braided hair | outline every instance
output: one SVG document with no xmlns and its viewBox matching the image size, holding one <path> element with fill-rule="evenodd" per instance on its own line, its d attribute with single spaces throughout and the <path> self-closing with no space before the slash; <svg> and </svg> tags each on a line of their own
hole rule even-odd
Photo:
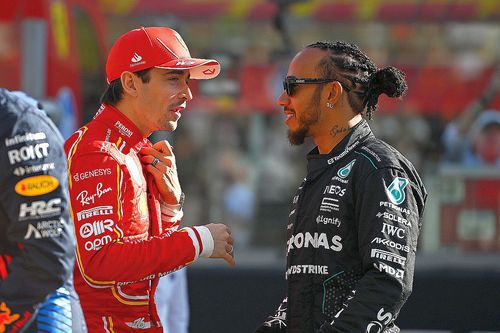
<svg viewBox="0 0 500 333">
<path fill-rule="evenodd" d="M 318 65 L 319 70 L 324 78 L 331 78 L 340 82 L 349 91 L 348 100 L 351 107 L 356 113 L 364 113 L 368 119 L 372 119 L 373 114 L 377 109 L 378 97 L 383 93 L 390 97 L 399 97 L 403 96 L 407 89 L 404 73 L 395 67 L 386 67 L 379 70 L 372 61 L 356 45 L 341 41 L 335 42 L 316 42 L 305 47 L 308 48 L 317 48 L 329 52 L 329 56 L 322 59 Z"/>
</svg>

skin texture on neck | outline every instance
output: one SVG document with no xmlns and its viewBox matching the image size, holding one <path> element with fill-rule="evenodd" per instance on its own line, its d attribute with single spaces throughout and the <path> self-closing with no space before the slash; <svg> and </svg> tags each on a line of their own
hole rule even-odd
<svg viewBox="0 0 500 333">
<path fill-rule="evenodd" d="M 289 137 L 297 133 L 304 132 L 306 137 L 311 137 L 317 146 L 321 154 L 328 154 L 344 138 L 349 134 L 351 128 L 362 120 L 362 116 L 353 111 L 348 101 L 348 93 L 337 80 L 326 84 L 307 84 L 297 85 L 291 97 L 284 91 L 278 99 L 278 104 L 283 108 L 287 118 L 285 122 L 289 129 Z M 291 62 L 288 69 L 288 76 L 294 76 L 298 78 L 315 78 L 332 79 L 324 77 L 319 67 L 320 61 L 329 55 L 328 52 L 315 48 L 306 48 L 297 54 Z M 295 144 L 301 144 L 300 140 L 296 140 Z"/>
</svg>

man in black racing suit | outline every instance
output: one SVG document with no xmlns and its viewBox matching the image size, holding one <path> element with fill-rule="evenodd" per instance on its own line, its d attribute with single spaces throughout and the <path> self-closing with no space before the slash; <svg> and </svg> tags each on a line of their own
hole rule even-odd
<svg viewBox="0 0 500 333">
<path fill-rule="evenodd" d="M 74 262 L 74 238 L 70 216 L 67 189 L 67 167 L 62 138 L 56 128 L 36 101 L 22 93 L 0 89 L 0 165 L 2 170 L 0 180 L 0 332 L 85 332 L 85 326 L 77 298 L 72 285 L 72 270 Z"/>
<path fill-rule="evenodd" d="M 299 145 L 310 135 L 317 146 L 308 155 L 307 175 L 294 196 L 287 227 L 287 295 L 275 314 L 258 328 L 256 332 L 308 332 L 363 333 L 400 332 L 394 322 L 401 308 L 411 293 L 417 244 L 427 194 L 422 182 L 411 163 L 399 152 L 374 136 L 367 122 L 360 114 L 370 119 L 377 106 L 378 95 L 385 93 L 391 97 L 400 97 L 406 90 L 404 75 L 394 67 L 379 69 L 355 45 L 342 42 L 328 43 L 319 42 L 308 46 L 293 59 L 284 82 L 284 92 L 277 101 L 284 109 L 290 142 Z"/>
</svg>

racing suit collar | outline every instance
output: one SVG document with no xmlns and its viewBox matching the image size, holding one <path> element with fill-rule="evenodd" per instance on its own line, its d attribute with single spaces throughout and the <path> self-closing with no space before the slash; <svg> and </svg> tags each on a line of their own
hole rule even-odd
<svg viewBox="0 0 500 333">
<path fill-rule="evenodd" d="M 116 108 L 110 105 L 106 104 L 102 104 L 98 111 L 93 118 L 104 123 L 108 126 L 111 130 L 119 133 L 123 141 L 130 147 L 134 147 L 139 150 L 142 146 L 147 146 L 151 144 L 148 139 L 143 137 L 140 131 L 134 123 L 121 112 Z"/>
<path fill-rule="evenodd" d="M 366 120 L 362 119 L 359 123 L 354 126 L 349 134 L 336 146 L 332 150 L 329 154 L 320 154 L 317 146 L 307 154 L 308 163 L 307 167 L 308 175 L 311 175 L 340 160 L 357 147 L 362 142 L 366 140 L 369 136 L 373 136 L 372 132 Z"/>
</svg>

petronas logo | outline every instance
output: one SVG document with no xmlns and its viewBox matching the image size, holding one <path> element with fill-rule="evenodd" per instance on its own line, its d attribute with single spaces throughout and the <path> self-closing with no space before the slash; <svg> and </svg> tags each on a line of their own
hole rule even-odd
<svg viewBox="0 0 500 333">
<path fill-rule="evenodd" d="M 407 178 L 396 177 L 391 184 L 387 188 L 387 193 L 389 198 L 391 202 L 397 205 L 401 204 L 405 199 L 405 194 L 404 190 L 406 186 L 407 186 L 409 182 Z"/>
<path fill-rule="evenodd" d="M 339 177 L 345 179 L 350 174 L 352 167 L 354 164 L 356 160 L 357 159 L 354 159 L 348 164 L 339 170 L 337 174 Z"/>
</svg>

